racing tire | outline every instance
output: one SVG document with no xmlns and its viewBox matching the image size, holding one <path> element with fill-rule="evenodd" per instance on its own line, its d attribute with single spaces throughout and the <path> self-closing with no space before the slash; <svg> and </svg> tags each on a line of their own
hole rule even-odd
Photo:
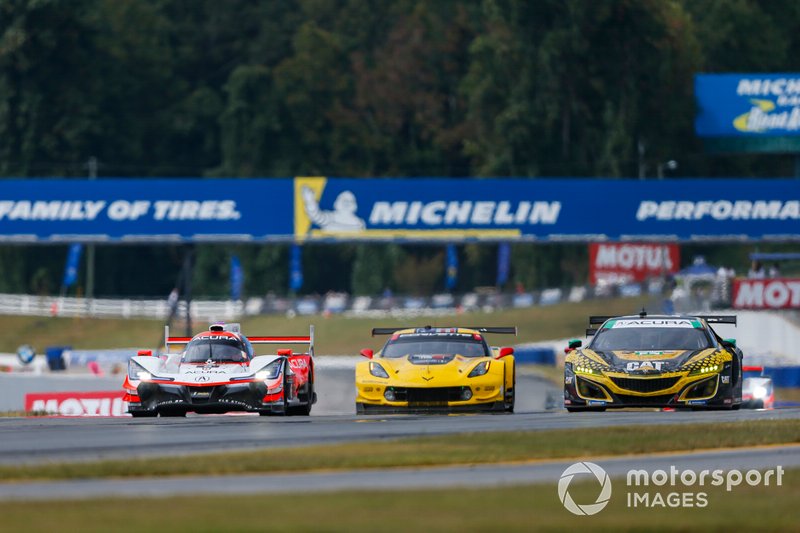
<svg viewBox="0 0 800 533">
<path fill-rule="evenodd" d="M 135 418 L 152 418 L 156 417 L 158 413 L 155 411 L 130 411 L 130 414 Z"/>
<path fill-rule="evenodd" d="M 288 407 L 288 416 L 309 416 L 310 414 L 314 399 L 315 392 L 314 391 L 313 379 L 310 378 L 306 385 L 306 403 L 298 406 Z"/>
<path fill-rule="evenodd" d="M 171 417 L 185 418 L 187 413 L 184 411 L 171 411 L 166 412 L 161 412 L 160 415 L 162 417 L 168 417 L 173 418 Z"/>
<path fill-rule="evenodd" d="M 358 403 L 357 401 L 356 406 L 356 414 L 361 415 L 366 414 L 366 408 L 364 404 L 362 403 Z"/>
<path fill-rule="evenodd" d="M 515 401 L 515 390 L 516 382 L 515 367 L 512 376 L 512 388 L 507 392 L 506 397 L 504 403 L 504 411 L 510 413 L 514 413 Z"/>
<path fill-rule="evenodd" d="M 571 413 L 580 412 L 602 412 L 606 411 L 606 407 L 566 407 L 567 411 Z"/>
<path fill-rule="evenodd" d="M 284 363 L 283 375 L 282 392 L 282 411 L 276 414 L 283 416 L 287 416 L 290 414 L 289 410 L 290 410 L 288 402 L 287 394 L 289 391 L 288 382 L 288 378 L 289 364 L 287 359 Z"/>
</svg>

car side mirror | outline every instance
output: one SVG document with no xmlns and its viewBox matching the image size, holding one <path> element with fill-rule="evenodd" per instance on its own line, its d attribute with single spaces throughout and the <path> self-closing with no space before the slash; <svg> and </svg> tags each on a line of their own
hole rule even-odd
<svg viewBox="0 0 800 533">
<path fill-rule="evenodd" d="M 152 356 L 152 350 L 138 350 L 137 352 L 137 356 Z"/>
<path fill-rule="evenodd" d="M 733 348 L 737 348 L 735 347 L 737 346 L 736 339 L 730 338 L 729 339 L 725 339 L 723 340 L 723 344 L 728 345 Z"/>
<path fill-rule="evenodd" d="M 374 354 L 373 350 L 369 349 L 362 349 L 359 354 L 369 359 L 373 359 Z"/>
<path fill-rule="evenodd" d="M 503 347 L 499 349 L 499 352 L 496 358 L 496 359 L 500 359 L 507 356 L 512 355 L 514 354 L 514 350 L 513 347 Z"/>
<path fill-rule="evenodd" d="M 564 351 L 565 353 L 569 353 L 573 351 L 578 348 L 582 347 L 582 340 L 578 339 L 573 339 L 569 341 L 568 346 Z"/>
</svg>

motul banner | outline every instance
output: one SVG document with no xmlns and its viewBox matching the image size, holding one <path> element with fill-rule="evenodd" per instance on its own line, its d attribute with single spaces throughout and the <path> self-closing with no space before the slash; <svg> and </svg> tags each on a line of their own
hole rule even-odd
<svg viewBox="0 0 800 533">
<path fill-rule="evenodd" d="M 124 391 L 64 392 L 42 393 L 30 393 L 25 395 L 25 412 L 46 413 L 50 415 L 75 417 L 90 416 L 127 416 L 127 403 L 123 401 Z"/>
<path fill-rule="evenodd" d="M 786 279 L 735 279 L 733 287 L 733 307 L 739 309 L 800 309 L 800 279 Z"/>
<path fill-rule="evenodd" d="M 598 243 L 589 245 L 590 273 L 590 283 L 595 284 L 601 281 L 619 283 L 643 281 L 650 277 L 678 272 L 680 263 L 680 250 L 677 244 L 616 243 Z"/>
</svg>

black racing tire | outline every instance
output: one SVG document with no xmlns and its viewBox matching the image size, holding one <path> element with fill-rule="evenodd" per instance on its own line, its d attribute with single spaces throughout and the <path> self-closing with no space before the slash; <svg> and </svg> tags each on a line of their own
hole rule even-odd
<svg viewBox="0 0 800 533">
<path fill-rule="evenodd" d="M 160 415 L 162 417 L 168 417 L 173 418 L 171 417 L 185 418 L 187 414 L 185 411 L 169 411 L 165 412 L 161 412 Z"/>
<path fill-rule="evenodd" d="M 606 411 L 606 407 L 566 407 L 567 411 L 571 413 L 580 412 L 602 412 Z"/>
<path fill-rule="evenodd" d="M 515 366 L 512 375 L 512 389 L 506 394 L 510 394 L 510 402 L 508 395 L 504 402 L 504 411 L 510 413 L 514 413 L 515 401 L 515 395 L 516 381 Z"/>
<path fill-rule="evenodd" d="M 288 413 L 291 416 L 308 416 L 310 415 L 314 397 L 314 386 L 312 374 L 310 372 L 309 376 L 309 380 L 306 385 L 305 398 L 306 396 L 306 403 L 298 406 L 288 407 Z"/>
<path fill-rule="evenodd" d="M 158 413 L 155 411 L 130 411 L 130 414 L 135 418 L 151 418 L 156 417 Z"/>
<path fill-rule="evenodd" d="M 367 410 L 365 404 L 357 402 L 356 405 L 356 414 L 361 415 L 366 414 Z"/>
<path fill-rule="evenodd" d="M 283 376 L 282 393 L 282 412 L 276 414 L 283 416 L 289 416 L 290 412 L 287 395 L 289 391 L 288 382 L 288 375 L 289 367 L 288 358 L 284 362 Z"/>
</svg>

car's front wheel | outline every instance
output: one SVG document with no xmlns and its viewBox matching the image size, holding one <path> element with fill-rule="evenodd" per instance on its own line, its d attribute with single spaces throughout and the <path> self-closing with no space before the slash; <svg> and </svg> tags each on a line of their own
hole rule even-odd
<svg viewBox="0 0 800 533">
<path fill-rule="evenodd" d="M 515 403 L 515 381 L 516 383 L 515 368 L 512 374 L 512 387 L 506 390 L 504 401 L 504 411 L 511 413 L 515 412 L 514 411 Z"/>
<path fill-rule="evenodd" d="M 580 412 L 602 412 L 606 411 L 606 407 L 566 407 L 567 411 L 571 413 Z"/>
</svg>

